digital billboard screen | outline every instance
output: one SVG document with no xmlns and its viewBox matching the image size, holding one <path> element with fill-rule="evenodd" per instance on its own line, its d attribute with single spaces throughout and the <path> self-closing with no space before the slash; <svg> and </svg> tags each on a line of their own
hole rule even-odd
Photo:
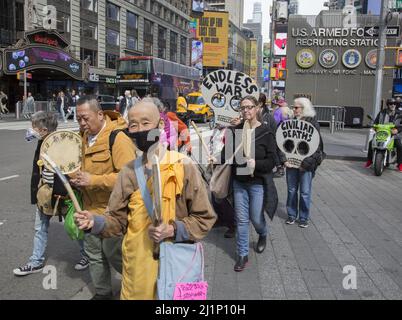
<svg viewBox="0 0 402 320">
<path fill-rule="evenodd" d="M 193 0 L 192 3 L 192 11 L 195 13 L 200 13 L 204 12 L 204 0 Z"/>
<path fill-rule="evenodd" d="M 27 47 L 15 50 L 5 50 L 5 72 L 9 74 L 15 74 L 22 70 L 29 70 L 41 68 L 52 68 L 62 71 L 75 78 L 82 78 L 83 70 L 82 62 L 73 58 L 67 53 L 62 50 L 56 48 L 37 46 Z"/>
</svg>

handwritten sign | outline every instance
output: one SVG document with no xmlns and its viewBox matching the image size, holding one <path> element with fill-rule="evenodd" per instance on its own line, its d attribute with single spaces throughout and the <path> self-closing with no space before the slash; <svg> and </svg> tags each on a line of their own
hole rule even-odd
<svg viewBox="0 0 402 320">
<path fill-rule="evenodd" d="M 199 281 L 201 282 L 183 283 L 177 283 L 175 288 L 173 300 L 205 300 L 207 299 L 207 295 L 208 283 L 205 281 Z"/>
<path fill-rule="evenodd" d="M 239 116 L 240 102 L 241 98 L 249 95 L 254 96 L 258 101 L 259 95 L 258 87 L 248 75 L 240 72 L 229 70 L 217 70 L 207 75 L 203 81 L 201 91 L 207 105 L 208 105 L 213 109 L 215 116 L 215 122 L 224 125 L 228 125 L 232 119 Z"/>
<path fill-rule="evenodd" d="M 299 168 L 303 160 L 315 153 L 319 146 L 320 138 L 318 131 L 311 123 L 301 120 L 293 119 L 282 122 L 278 128 L 276 134 L 276 139 L 278 147 L 281 151 L 285 153 L 287 161 L 288 161 L 291 167 Z"/>
</svg>

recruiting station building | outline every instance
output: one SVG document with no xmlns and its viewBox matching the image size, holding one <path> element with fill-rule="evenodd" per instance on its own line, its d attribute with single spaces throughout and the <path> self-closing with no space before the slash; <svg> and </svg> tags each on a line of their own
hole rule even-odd
<svg viewBox="0 0 402 320">
<path fill-rule="evenodd" d="M 291 15 L 289 19 L 287 60 L 288 76 L 286 84 L 286 99 L 291 103 L 295 97 L 304 96 L 310 98 L 314 105 L 321 106 L 337 106 L 346 107 L 346 125 L 359 125 L 366 124 L 368 120 L 366 115 L 373 113 L 374 94 L 378 39 L 375 28 L 379 22 L 379 17 L 371 15 L 358 15 L 355 21 L 348 21 L 341 12 L 323 12 L 316 16 Z M 393 70 L 384 70 L 382 98 L 384 100 L 392 96 L 393 76 Z M 395 66 L 395 51 L 386 50 L 385 66 Z M 394 46 L 399 36 L 399 27 L 395 27 L 394 32 L 387 39 L 387 46 Z M 389 26 L 397 25 L 397 21 L 390 21 Z M 354 25 L 347 24 L 350 22 L 355 23 Z"/>
</svg>

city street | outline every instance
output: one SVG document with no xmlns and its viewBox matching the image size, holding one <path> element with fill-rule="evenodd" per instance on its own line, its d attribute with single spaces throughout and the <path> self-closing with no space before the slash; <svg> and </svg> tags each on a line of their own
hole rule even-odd
<svg viewBox="0 0 402 320">
<path fill-rule="evenodd" d="M 223 238 L 225 227 L 215 227 L 203 242 L 206 256 L 205 267 L 206 276 L 209 286 L 208 299 L 222 299 L 402 299 L 402 218 L 400 206 L 402 175 L 391 167 L 380 177 L 374 176 L 373 170 L 363 168 L 363 162 L 327 159 L 319 168 L 313 183 L 311 223 L 308 229 L 300 229 L 296 224 L 289 226 L 284 224 L 286 217 L 286 178 L 275 178 L 280 202 L 276 217 L 269 224 L 270 235 L 266 250 L 261 254 L 257 254 L 251 248 L 249 266 L 241 273 L 234 272 L 235 240 Z M 46 274 L 40 273 L 18 278 L 13 275 L 12 270 L 26 262 L 32 252 L 33 228 L 35 207 L 29 204 L 29 188 L 33 154 L 36 143 L 25 143 L 24 136 L 28 122 L 18 122 L 19 127 L 14 123 L 0 123 L 0 202 L 0 231 L 1 253 L 0 299 L 90 299 L 93 294 L 88 271 L 75 271 L 73 266 L 79 259 L 78 245 L 69 239 L 57 218 L 52 221 L 50 226 L 47 264 L 55 266 L 57 271 L 57 289 L 44 289 L 43 284 Z M 343 281 L 350 271 L 343 272 L 345 266 L 356 267 L 356 289 L 344 289 Z M 254 246 L 258 237 L 252 227 L 250 246 Z M 116 275 L 115 290 L 119 291 L 119 281 Z M 8 125 L 14 130 L 6 130 Z"/>
</svg>

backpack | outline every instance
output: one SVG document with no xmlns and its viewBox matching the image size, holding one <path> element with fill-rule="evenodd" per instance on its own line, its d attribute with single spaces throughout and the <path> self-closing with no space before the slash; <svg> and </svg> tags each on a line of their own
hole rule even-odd
<svg viewBox="0 0 402 320">
<path fill-rule="evenodd" d="M 125 133 L 125 129 L 117 129 L 115 130 L 114 130 L 110 133 L 109 138 L 109 148 L 111 155 L 112 153 L 112 149 L 115 142 L 116 138 L 118 134 L 118 133 L 123 132 Z"/>
</svg>

